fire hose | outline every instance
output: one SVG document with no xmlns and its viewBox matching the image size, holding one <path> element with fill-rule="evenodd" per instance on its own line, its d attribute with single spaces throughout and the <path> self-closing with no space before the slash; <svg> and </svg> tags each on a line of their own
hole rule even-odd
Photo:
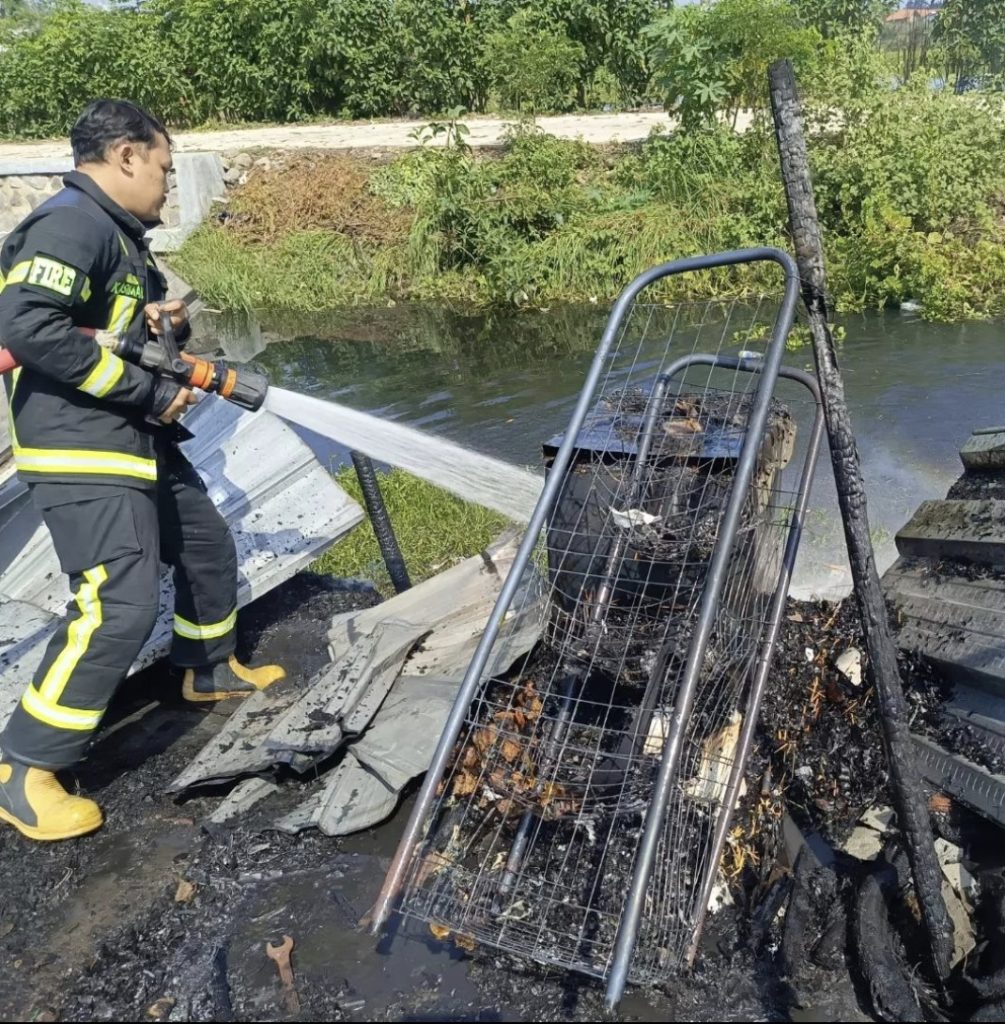
<svg viewBox="0 0 1005 1024">
<path fill-rule="evenodd" d="M 250 371 L 235 369 L 224 362 L 205 359 L 179 351 L 169 313 L 161 313 L 162 336 L 158 339 L 146 339 L 142 341 L 91 328 L 79 328 L 85 333 L 94 337 L 101 346 L 121 358 L 161 376 L 175 380 L 180 385 L 216 394 L 246 410 L 257 411 L 264 403 L 269 384 L 264 376 Z M 0 349 L 0 376 L 16 368 L 20 365 L 9 349 Z"/>
</svg>

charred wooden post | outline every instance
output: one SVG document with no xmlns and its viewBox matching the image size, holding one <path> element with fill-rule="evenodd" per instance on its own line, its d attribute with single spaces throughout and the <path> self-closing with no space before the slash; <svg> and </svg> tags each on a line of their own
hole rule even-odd
<svg viewBox="0 0 1005 1024">
<path fill-rule="evenodd" d="M 769 71 L 771 101 L 796 258 L 807 312 L 856 598 L 862 621 L 864 638 L 873 674 L 887 752 L 893 802 L 904 837 L 916 891 L 930 945 L 933 968 L 940 983 L 948 977 L 952 948 L 952 926 L 942 897 L 940 869 L 936 857 L 932 831 L 909 730 L 907 708 L 897 662 L 896 650 L 870 538 L 864 482 L 830 325 L 823 249 L 802 125 L 802 115 L 791 61 L 785 60 L 773 64 Z"/>
</svg>

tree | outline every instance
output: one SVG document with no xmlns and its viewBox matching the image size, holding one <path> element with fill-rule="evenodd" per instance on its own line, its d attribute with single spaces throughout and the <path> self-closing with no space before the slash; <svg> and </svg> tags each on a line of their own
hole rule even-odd
<svg viewBox="0 0 1005 1024">
<path fill-rule="evenodd" d="M 792 0 L 804 24 L 815 27 L 826 37 L 850 30 L 878 29 L 885 15 L 899 6 L 898 0 Z"/>
<path fill-rule="evenodd" d="M 29 7 L 27 0 L 0 0 L 0 17 L 5 19 L 15 17 L 24 13 Z"/>
<path fill-rule="evenodd" d="M 645 90 L 649 75 L 640 34 L 658 9 L 671 7 L 672 3 L 654 2 L 650 0 L 539 0 L 532 0 L 531 6 L 539 8 L 554 21 L 563 24 L 570 39 L 582 48 L 577 98 L 580 106 L 586 106 L 586 86 L 601 69 L 607 69 L 618 82 L 624 100 L 629 102 L 639 99 Z"/>
<path fill-rule="evenodd" d="M 471 5 L 488 32 L 500 31 L 515 14 L 525 12 L 563 31 L 572 42 L 580 45 L 579 76 L 576 86 L 578 104 L 585 105 L 589 86 L 599 73 L 606 72 L 616 80 L 622 101 L 633 102 L 644 96 L 649 79 L 646 51 L 641 34 L 656 12 L 673 7 L 673 0 L 481 0 Z"/>
<path fill-rule="evenodd" d="M 472 11 L 478 6 L 465 0 L 396 0 L 392 3 L 391 36 L 399 56 L 398 80 L 402 94 L 399 113 L 427 112 L 442 113 L 459 105 L 471 109 L 485 91 L 479 59 L 482 31 Z"/>
<path fill-rule="evenodd" d="M 571 40 L 563 25 L 550 23 L 543 15 L 529 10 L 521 10 L 510 17 L 502 29 L 489 33 L 486 38 L 485 62 L 494 86 L 499 92 L 503 105 L 511 109 L 537 111 L 567 109 L 573 105 L 575 88 L 580 79 L 580 68 L 584 58 L 584 46 Z"/>
<path fill-rule="evenodd" d="M 879 39 L 882 50 L 896 55 L 900 65 L 900 80 L 906 83 L 917 70 L 928 65 L 933 36 L 934 19 L 928 6 L 908 4 L 903 9 L 901 17 L 884 23 L 881 28 Z"/>
<path fill-rule="evenodd" d="M 984 85 L 1001 87 L 1005 76 L 1005 0 L 948 0 L 938 15 L 934 31 L 934 41 L 941 48 L 947 75 L 955 80 L 956 91 L 963 91 L 978 80 Z"/>
<path fill-rule="evenodd" d="M 752 109 L 757 115 L 767 110 L 767 67 L 780 57 L 790 57 L 799 62 L 812 60 L 821 40 L 819 30 L 802 25 L 795 7 L 787 0 L 720 0 L 712 5 L 692 5 L 669 10 L 645 30 L 656 82 L 663 88 L 666 108 L 679 116 L 685 129 L 708 124 L 721 112 L 734 121 L 742 109 Z"/>
</svg>

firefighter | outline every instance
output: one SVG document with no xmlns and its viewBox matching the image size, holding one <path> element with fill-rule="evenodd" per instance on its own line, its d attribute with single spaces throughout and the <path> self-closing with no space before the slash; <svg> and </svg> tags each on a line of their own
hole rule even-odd
<svg viewBox="0 0 1005 1024">
<path fill-rule="evenodd" d="M 198 476 L 176 445 L 192 435 L 177 421 L 196 398 L 192 391 L 120 358 L 100 343 L 109 336 L 160 334 L 160 313 L 168 311 L 181 344 L 189 333 L 187 307 L 179 300 L 165 301 L 166 284 L 144 239 L 165 204 L 172 161 L 169 135 L 159 121 L 129 101 L 98 100 L 84 110 L 70 133 L 75 166 L 58 194 L 40 205 L 7 237 L 0 254 L 0 340 L 20 365 L 6 380 L 15 464 L 48 528 L 62 570 L 69 578 L 72 598 L 35 675 L 0 738 L 0 818 L 34 840 L 56 840 L 87 834 L 102 825 L 102 814 L 95 801 L 68 793 L 55 776 L 81 759 L 115 691 L 139 653 L 157 619 L 161 559 L 173 567 L 176 592 L 171 660 L 184 670 L 183 697 L 200 702 L 254 693 L 285 676 L 280 666 L 245 667 L 235 659 L 237 564 L 235 542 Z"/>
</svg>

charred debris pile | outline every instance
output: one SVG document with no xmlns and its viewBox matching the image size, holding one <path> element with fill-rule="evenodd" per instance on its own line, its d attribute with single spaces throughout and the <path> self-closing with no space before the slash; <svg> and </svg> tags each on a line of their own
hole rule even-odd
<svg viewBox="0 0 1005 1024">
<path fill-rule="evenodd" d="M 636 980 L 668 985 L 689 960 L 699 965 L 737 952 L 771 966 L 788 1006 L 810 1002 L 834 974 L 881 1020 L 992 1019 L 1005 988 L 994 980 L 1004 964 L 1005 880 L 994 852 L 1001 834 L 959 787 L 928 771 L 924 783 L 956 935 L 949 995 L 928 989 L 917 969 L 926 954 L 891 804 L 878 704 L 855 602 L 787 602 L 736 806 L 717 869 L 708 865 L 709 843 L 737 754 L 741 720 L 724 681 L 731 671 L 748 677 L 771 566 L 782 470 L 793 454 L 788 410 L 776 403 L 743 521 L 747 527 L 701 679 L 714 698 L 699 704 L 660 850 L 670 869 L 651 880 L 633 971 Z M 694 598 L 704 581 L 732 471 L 730 459 L 673 459 L 647 480 L 649 496 L 617 530 L 628 531 L 619 572 L 610 578 L 611 537 L 597 545 L 623 493 L 624 463 L 588 459 L 571 475 L 547 537 L 552 608 L 542 641 L 516 670 L 488 684 L 475 705 L 440 793 L 439 812 L 410 882 L 412 912 L 465 948 L 495 948 L 598 976 L 615 938 L 681 665 L 665 652 L 686 650 L 694 624 Z M 914 739 L 991 777 L 1005 771 L 1005 748 L 953 704 L 960 678 L 918 644 L 905 643 L 899 657 Z M 674 402 L 664 426 L 668 454 L 686 433 L 709 439 L 720 428 L 742 424 L 744 411 L 719 401 L 685 396 Z M 939 558 L 927 573 L 1005 581 L 1005 567 Z M 716 874 L 693 948 L 685 946 L 703 871 Z M 904 628 L 908 613 L 898 589 L 903 559 L 886 580 L 892 621 Z M 589 612 L 606 584 L 610 604 L 599 634 Z M 617 395 L 620 413 L 640 413 L 628 395 Z M 657 675 L 664 681 L 659 693 L 645 683 Z"/>
</svg>

